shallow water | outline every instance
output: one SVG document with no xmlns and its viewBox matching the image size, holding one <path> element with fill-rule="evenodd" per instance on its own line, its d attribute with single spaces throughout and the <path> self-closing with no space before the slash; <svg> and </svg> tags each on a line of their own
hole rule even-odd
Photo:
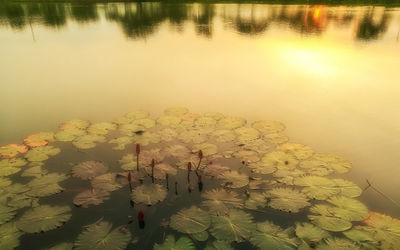
<svg viewBox="0 0 400 250">
<path fill-rule="evenodd" d="M 59 123 L 74 118 L 96 121 L 111 121 L 125 113 L 138 109 L 145 109 L 158 116 L 168 106 L 184 106 L 197 113 L 215 111 L 248 119 L 249 123 L 256 120 L 274 120 L 283 122 L 287 127 L 285 133 L 292 141 L 311 146 L 316 152 L 337 154 L 352 162 L 353 168 L 344 178 L 352 180 L 362 188 L 367 186 L 366 178 L 393 201 L 368 188 L 360 198 L 372 211 L 378 211 L 399 218 L 400 210 L 394 203 L 400 203 L 399 180 L 400 119 L 398 113 L 400 106 L 399 66 L 400 50 L 400 8 L 393 6 L 336 6 L 237 4 L 204 4 L 126 3 L 92 4 L 16 3 L 0 2 L 0 144 L 21 143 L 23 138 L 30 134 L 42 131 L 56 131 Z M 67 232 L 93 222 L 98 216 L 93 214 L 93 219 L 81 214 L 80 226 L 68 223 L 62 228 L 40 235 L 26 236 L 26 242 L 37 242 L 38 237 L 60 239 L 49 244 L 64 240 L 60 232 Z M 68 166 L 65 156 L 58 155 L 47 163 Z M 151 246 L 154 241 L 161 242 L 162 235 L 156 230 L 153 235 L 144 246 Z M 126 223 L 126 214 L 121 211 L 121 218 L 111 217 L 117 225 Z M 65 192 L 61 195 L 70 200 L 76 193 Z M 104 203 L 104 209 L 113 207 L 113 203 Z M 72 240 L 77 236 L 77 232 L 66 239 Z M 110 159 L 119 159 L 121 155 L 112 155 Z M 146 231 L 140 231 L 141 236 L 148 235 Z M 72 162 L 80 162 L 74 155 Z"/>
</svg>

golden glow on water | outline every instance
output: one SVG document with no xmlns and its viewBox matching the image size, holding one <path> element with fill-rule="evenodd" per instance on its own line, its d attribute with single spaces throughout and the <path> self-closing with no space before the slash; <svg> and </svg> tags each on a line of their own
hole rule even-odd
<svg viewBox="0 0 400 250">
<path fill-rule="evenodd" d="M 270 119 L 284 122 L 292 139 L 311 146 L 320 152 L 340 154 L 355 164 L 354 179 L 363 185 L 366 177 L 379 183 L 384 190 L 398 190 L 400 135 L 400 95 L 399 72 L 400 44 L 397 37 L 400 29 L 400 8 L 345 7 L 217 4 L 219 5 L 187 5 L 186 19 L 172 16 L 154 26 L 134 23 L 132 27 L 123 21 L 133 14 L 124 17 L 123 12 L 142 10 L 134 4 L 99 6 L 97 22 L 69 21 L 61 27 L 34 23 L 31 30 L 28 25 L 20 29 L 0 25 L 0 115 L 1 119 L 0 144 L 16 143 L 30 133 L 56 129 L 59 122 L 77 117 L 95 120 L 110 120 L 133 109 L 146 109 L 157 114 L 168 106 L 186 106 L 195 112 L 218 111 L 251 119 Z M 145 10 L 161 13 L 159 4 L 145 5 Z M 102 11 L 113 6 L 118 7 L 107 15 Z M 400 201 L 400 193 L 391 191 L 392 197 Z M 205 18 L 203 13 L 213 13 Z"/>
</svg>

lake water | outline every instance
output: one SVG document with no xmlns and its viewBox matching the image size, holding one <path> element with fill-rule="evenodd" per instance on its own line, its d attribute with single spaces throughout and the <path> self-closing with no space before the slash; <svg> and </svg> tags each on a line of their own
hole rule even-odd
<svg viewBox="0 0 400 250">
<path fill-rule="evenodd" d="M 227 116 L 243 117 L 250 123 L 259 120 L 281 121 L 286 127 L 285 134 L 294 142 L 310 146 L 315 152 L 339 155 L 352 163 L 352 169 L 339 177 L 352 181 L 365 190 L 359 198 L 370 210 L 400 218 L 400 156 L 400 80 L 400 6 L 344 6 L 257 4 L 143 3 L 111 3 L 87 4 L 65 3 L 19 3 L 0 1 L 0 145 L 22 142 L 26 136 L 43 131 L 57 131 L 59 123 L 77 118 L 93 122 L 113 121 L 124 114 L 136 110 L 148 110 L 154 118 L 162 114 L 164 109 L 171 107 L 186 107 L 193 113 L 220 112 Z M 20 249 L 41 249 L 63 241 L 74 241 L 84 225 L 90 224 L 104 216 L 117 225 L 125 224 L 129 214 L 136 215 L 125 199 L 126 186 L 91 214 L 82 208 L 74 208 L 72 219 L 62 227 L 42 234 L 25 234 L 20 237 Z M 163 218 L 167 219 L 178 210 L 190 204 L 185 199 L 192 197 L 194 204 L 200 201 L 200 193 L 190 194 L 184 192 L 175 206 L 162 204 L 164 213 L 157 212 L 157 206 L 153 206 L 145 212 L 154 216 L 144 230 L 132 229 L 132 234 L 140 237 L 137 244 L 130 243 L 129 248 L 150 249 L 155 242 L 161 243 L 167 232 L 182 236 L 174 230 L 161 228 L 159 224 Z M 62 148 L 62 153 L 49 160 L 45 165 L 59 165 L 62 171 L 69 172 L 72 164 L 87 160 L 101 160 L 111 165 L 134 148 L 113 152 L 106 142 L 88 154 L 77 154 L 71 144 L 55 142 L 55 146 Z M 74 190 L 74 186 L 91 186 L 85 182 L 72 178 L 66 182 L 66 192 L 41 199 L 40 203 L 71 205 L 73 197 L 82 190 Z M 279 211 L 280 218 L 273 221 L 284 227 L 292 225 L 287 221 L 295 219 Z M 245 249 L 251 246 L 248 242 L 231 246 Z M 205 187 L 218 187 L 210 180 L 205 180 Z M 185 173 L 179 173 L 177 178 L 180 182 L 185 179 Z M 367 179 L 380 192 L 368 187 Z M 207 243 L 195 243 L 200 250 Z M 17 175 L 13 180 L 28 181 Z M 167 198 L 169 203 L 174 203 L 177 198 Z M 113 208 L 119 204 L 121 208 L 117 213 Z M 305 209 L 299 216 L 308 214 Z"/>
</svg>

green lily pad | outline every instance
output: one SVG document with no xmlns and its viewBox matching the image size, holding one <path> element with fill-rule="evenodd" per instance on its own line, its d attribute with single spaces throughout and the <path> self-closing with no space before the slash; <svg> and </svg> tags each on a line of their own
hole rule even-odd
<svg viewBox="0 0 400 250">
<path fill-rule="evenodd" d="M 209 156 L 217 153 L 218 152 L 218 148 L 217 145 L 209 143 L 201 143 L 203 144 L 198 144 L 194 145 L 192 151 L 193 153 L 197 153 L 201 149 L 204 156 Z"/>
<path fill-rule="evenodd" d="M 78 164 L 74 166 L 72 170 L 73 176 L 84 180 L 89 180 L 95 177 L 96 176 L 106 173 L 108 171 L 108 167 L 103 163 L 98 161 L 86 161 Z"/>
<path fill-rule="evenodd" d="M 137 111 L 130 112 L 117 119 L 116 123 L 119 124 L 127 124 L 132 122 L 135 120 L 142 119 L 146 118 L 150 116 L 150 113 L 146 111 L 142 110 L 135 110 Z"/>
<path fill-rule="evenodd" d="M 204 250 L 233 250 L 233 249 L 230 242 L 219 240 L 214 240 L 214 241 L 210 243 L 206 246 Z"/>
<path fill-rule="evenodd" d="M 84 130 L 88 128 L 90 124 L 90 122 L 84 120 L 78 119 L 74 119 L 63 123 L 59 125 L 60 130 L 75 129 L 80 129 Z"/>
<path fill-rule="evenodd" d="M 253 219 L 251 215 L 243 211 L 235 209 L 231 209 L 228 215 L 212 216 L 212 226 L 209 232 L 218 240 L 225 240 L 229 242 L 235 241 L 236 242 L 241 242 L 249 239 L 255 229 L 255 225 Z"/>
<path fill-rule="evenodd" d="M 189 130 L 181 132 L 178 136 L 178 140 L 179 138 L 182 142 L 189 143 L 197 143 L 195 144 L 201 143 L 207 141 L 208 137 L 208 133 L 203 130 L 199 130 L 195 129 L 197 130 Z"/>
<path fill-rule="evenodd" d="M 222 179 L 223 181 L 223 186 L 231 188 L 240 188 L 246 186 L 249 182 L 249 177 L 245 174 L 239 173 L 238 171 L 234 170 L 230 171 L 227 171 L 222 173 L 218 178 Z"/>
<path fill-rule="evenodd" d="M 24 139 L 24 144 L 30 147 L 37 147 L 44 146 L 48 144 L 48 142 L 54 141 L 54 133 L 50 132 L 41 132 L 29 136 Z"/>
<path fill-rule="evenodd" d="M 267 204 L 267 200 L 266 196 L 262 193 L 256 192 L 250 192 L 248 195 L 248 199 L 246 200 L 244 204 L 245 208 L 252 210 L 256 210 L 260 208 L 264 208 Z"/>
<path fill-rule="evenodd" d="M 210 117 L 218 121 L 219 120 L 225 117 L 222 113 L 218 112 L 208 112 L 204 113 L 205 118 L 206 117 Z"/>
<path fill-rule="evenodd" d="M 281 144 L 277 146 L 277 150 L 280 150 L 289 153 L 293 154 L 296 158 L 300 160 L 304 160 L 310 157 L 314 154 L 314 152 L 311 148 L 307 146 L 302 144 L 296 143 L 286 142 L 288 143 Z"/>
<path fill-rule="evenodd" d="M 375 240 L 381 243 L 381 249 L 396 249 L 400 244 L 400 220 L 395 218 L 390 217 L 390 216 L 375 212 L 369 212 L 370 215 L 368 219 L 364 220 L 364 223 L 369 226 L 363 228 L 364 230 L 372 233 Z"/>
<path fill-rule="evenodd" d="M 260 132 L 257 130 L 253 128 L 249 127 L 239 127 L 234 130 L 237 135 L 237 140 L 238 138 L 239 142 L 244 143 L 258 139 L 260 136 Z"/>
<path fill-rule="evenodd" d="M 192 234 L 190 234 L 191 238 L 195 240 L 200 241 L 202 242 L 207 240 L 209 237 L 209 235 L 207 231 L 203 231 L 203 232 Z"/>
<path fill-rule="evenodd" d="M 180 116 L 185 114 L 189 112 L 189 110 L 187 108 L 183 107 L 170 107 L 172 108 L 168 108 L 164 110 L 164 114 L 166 115 L 175 116 Z"/>
<path fill-rule="evenodd" d="M 270 151 L 271 147 L 264 139 L 254 139 L 256 140 L 248 141 L 239 141 L 239 143 L 241 142 L 244 144 L 239 144 L 243 150 L 248 150 L 256 152 L 261 155 L 263 155 Z"/>
<path fill-rule="evenodd" d="M 178 172 L 178 170 L 170 165 L 165 163 L 159 163 L 161 164 L 156 164 L 154 168 L 154 178 L 157 179 L 165 179 L 167 174 L 170 176 L 176 175 Z M 152 172 L 151 167 L 147 167 L 146 170 L 149 176 Z"/>
<path fill-rule="evenodd" d="M 196 248 L 191 240 L 187 237 L 181 237 L 176 241 L 175 242 L 175 237 L 172 235 L 167 235 L 167 236 L 163 243 L 162 244 L 156 243 L 155 242 L 153 250 L 195 250 Z"/>
<path fill-rule="evenodd" d="M 166 198 L 167 194 L 167 190 L 162 186 L 158 184 L 144 184 L 133 189 L 132 193 L 131 198 L 135 203 L 143 203 L 150 206 L 162 201 Z"/>
<path fill-rule="evenodd" d="M 378 243 L 374 238 L 374 232 L 370 230 L 368 230 L 368 227 L 358 226 L 355 227 L 347 231 L 344 231 L 343 234 L 349 239 L 360 244 L 370 244 L 377 245 Z"/>
<path fill-rule="evenodd" d="M 311 169 L 316 168 L 324 168 L 331 172 L 344 173 L 348 172 L 348 171 L 351 167 L 351 163 L 341 157 L 329 154 L 315 154 L 310 158 L 302 162 L 301 161 L 300 167 L 305 168 Z"/>
<path fill-rule="evenodd" d="M 73 243 L 71 242 L 63 242 L 61 243 L 60 243 L 49 248 L 47 249 L 50 250 L 72 250 L 73 248 Z"/>
<path fill-rule="evenodd" d="M 9 157 L 11 158 L 17 156 L 18 154 L 27 152 L 28 148 L 24 145 L 12 144 L 8 144 L 10 145 L 2 146 L 0 148 L 0 157 Z"/>
<path fill-rule="evenodd" d="M 0 167 L 0 177 L 3 177 L 12 175 L 19 172 L 20 170 L 21 172 L 21 168 L 20 167 L 16 167 L 8 165 L 9 166 L 6 166 Z M 1 161 L 0 164 L 1 166 Z"/>
<path fill-rule="evenodd" d="M 94 148 L 96 145 L 96 143 L 102 143 L 106 141 L 106 139 L 105 137 L 101 135 L 88 134 L 76 138 L 76 139 L 72 141 L 72 143 L 76 148 L 81 149 L 87 149 Z"/>
<path fill-rule="evenodd" d="M 0 186 L 1 188 L 11 185 L 11 183 L 12 183 L 10 179 L 6 178 L 0 177 Z"/>
<path fill-rule="evenodd" d="M 0 204 L 0 225 L 5 223 L 11 220 L 16 214 L 16 209 L 11 207 L 10 207 Z"/>
<path fill-rule="evenodd" d="M 19 229 L 23 231 L 28 233 L 32 233 L 45 232 L 56 228 L 60 226 L 71 218 L 71 208 L 68 206 L 57 206 L 44 205 L 31 209 L 27 211 L 17 220 L 16 224 Z"/>
<path fill-rule="evenodd" d="M 171 128 L 164 128 L 158 132 L 159 135 L 161 140 L 164 141 L 169 142 L 175 139 L 178 135 L 177 131 Z"/>
<path fill-rule="evenodd" d="M 132 154 L 125 154 L 119 161 L 120 165 L 121 163 L 121 168 L 124 170 L 136 170 L 137 168 L 137 160 L 136 155 Z M 139 159 L 140 161 L 140 158 Z M 140 166 L 140 163 L 139 164 Z"/>
<path fill-rule="evenodd" d="M 262 162 L 272 167 L 282 168 L 291 169 L 296 167 L 298 163 L 298 160 L 291 154 L 280 151 L 274 151 L 264 155 L 262 158 Z"/>
<path fill-rule="evenodd" d="M 279 122 L 275 121 L 257 121 L 253 123 L 252 122 L 252 127 L 260 131 L 261 133 L 268 134 L 276 133 L 281 132 L 284 130 L 285 130 L 285 125 Z"/>
<path fill-rule="evenodd" d="M 329 250 L 333 249 L 346 250 L 354 250 L 361 249 L 357 244 L 344 238 L 340 238 L 334 237 L 336 238 L 329 238 L 325 239 L 322 243 L 317 246 L 317 249 L 320 250 Z"/>
<path fill-rule="evenodd" d="M 68 178 L 66 175 L 57 173 L 51 173 L 34 179 L 27 184 L 27 186 L 32 190 L 28 191 L 29 196 L 38 197 L 43 197 L 58 193 L 62 191 L 63 189 L 59 184 L 59 182 L 66 180 Z"/>
<path fill-rule="evenodd" d="M 214 177 L 218 177 L 223 173 L 227 171 L 230 171 L 231 169 L 230 167 L 218 164 L 209 164 L 211 165 L 206 165 L 206 166 L 203 170 L 205 175 L 207 176 Z"/>
<path fill-rule="evenodd" d="M 190 234 L 198 233 L 202 232 L 206 230 L 210 227 L 211 223 L 211 219 L 208 213 L 201 209 L 195 206 L 189 207 L 191 208 L 181 210 L 172 216 L 170 222 L 170 226 L 174 229 L 180 232 Z"/>
<path fill-rule="evenodd" d="M 55 134 L 55 138 L 57 141 L 70 142 L 74 140 L 79 137 L 81 137 L 87 134 L 86 131 L 78 128 L 72 128 L 70 129 L 61 130 Z"/>
<path fill-rule="evenodd" d="M 0 249 L 2 250 L 6 250 L 13 249 L 17 248 L 20 244 L 19 238 L 23 233 L 20 231 L 18 229 L 15 225 L 15 223 L 9 223 L 1 225 L 0 226 Z"/>
<path fill-rule="evenodd" d="M 121 226 L 114 229 L 112 224 L 106 221 L 99 220 L 93 224 L 86 226 L 84 230 L 78 237 L 74 244 L 74 249 L 79 250 L 95 249 L 98 250 L 116 250 L 125 249 L 129 243 L 131 239 L 131 234 L 125 226 Z"/>
<path fill-rule="evenodd" d="M 272 133 L 270 134 L 264 134 L 263 139 L 270 143 L 275 144 L 280 144 L 285 143 L 289 141 L 289 138 L 283 134 L 279 133 Z"/>
<path fill-rule="evenodd" d="M 123 134 L 127 136 L 132 136 L 136 134 L 140 131 L 141 132 L 146 131 L 146 130 L 155 126 L 155 121 L 151 119 L 145 118 L 143 119 L 141 119 L 135 120 L 130 123 L 121 125 L 119 129 L 121 132 Z"/>
<path fill-rule="evenodd" d="M 238 117 L 227 117 L 223 118 L 218 121 L 218 125 L 226 129 L 233 129 L 241 127 L 245 125 L 246 125 L 246 120 L 242 118 Z"/>
<path fill-rule="evenodd" d="M 294 235 L 293 228 L 289 228 L 285 230 L 269 221 L 266 221 L 261 223 L 257 223 L 257 229 L 250 239 L 250 242 L 261 249 L 277 249 L 284 250 L 297 249 L 297 241 Z"/>
<path fill-rule="evenodd" d="M 230 142 L 235 140 L 236 138 L 236 132 L 235 134 L 232 130 L 222 129 L 218 129 L 220 130 L 216 130 L 211 133 L 211 137 L 214 139 L 218 142 Z"/>
<path fill-rule="evenodd" d="M 217 122 L 214 118 L 205 116 L 203 116 L 195 119 L 194 124 L 196 128 L 210 128 L 214 127 L 217 123 Z"/>
<path fill-rule="evenodd" d="M 139 144 L 142 146 L 146 146 L 151 144 L 158 143 L 161 141 L 160 137 L 158 133 L 149 132 L 145 132 L 143 133 L 134 135 L 134 139 L 135 143 Z"/>
<path fill-rule="evenodd" d="M 122 185 L 121 184 L 117 182 L 116 176 L 118 176 L 114 173 L 108 173 L 94 177 L 91 181 L 91 184 L 94 189 L 99 189 L 104 190 L 110 192 L 118 189 L 122 187 Z"/>
<path fill-rule="evenodd" d="M 276 167 L 268 163 L 261 161 L 260 162 L 252 163 L 248 165 L 253 173 L 264 174 L 270 174 L 276 171 Z"/>
<path fill-rule="evenodd" d="M 28 168 L 22 172 L 21 176 L 26 177 L 40 177 L 47 174 L 48 172 L 41 166 L 34 166 L 29 168 Z"/>
<path fill-rule="evenodd" d="M 164 116 L 160 116 L 157 120 L 157 123 L 163 126 L 177 127 L 181 122 L 181 118 L 177 117 L 178 116 L 165 115 Z"/>
<path fill-rule="evenodd" d="M 260 157 L 259 157 L 257 152 L 249 150 L 239 150 L 241 151 L 234 152 L 233 156 L 238 159 L 247 163 L 254 163 L 260 161 Z"/>
<path fill-rule="evenodd" d="M 312 248 L 310 247 L 314 246 L 324 238 L 327 238 L 331 235 L 326 231 L 309 223 L 296 223 L 296 228 L 295 230 L 297 237 L 307 244 L 307 247 Z"/>
<path fill-rule="evenodd" d="M 116 129 L 117 128 L 116 124 L 108 122 L 98 122 L 100 123 L 95 123 L 89 126 L 88 131 L 89 133 L 99 135 L 106 135 L 111 131 Z"/>
<path fill-rule="evenodd" d="M 327 216 L 322 216 L 308 215 L 308 217 L 312 223 L 319 227 L 328 231 L 337 232 L 344 231 L 349 229 L 352 227 L 352 223 L 347 220 L 344 220 L 339 218 Z"/>
<path fill-rule="evenodd" d="M 303 208 L 312 205 L 308 202 L 308 198 L 302 193 L 294 189 L 290 188 L 275 188 L 265 193 L 266 197 L 269 198 L 268 206 L 273 207 L 271 208 L 277 209 L 288 212 L 299 212 L 299 210 Z"/>
<path fill-rule="evenodd" d="M 47 160 L 50 156 L 54 156 L 60 153 L 61 151 L 59 148 L 51 146 L 42 146 L 40 147 L 36 147 L 28 151 L 25 155 L 25 157 L 28 161 L 33 162 L 38 162 Z"/>
<path fill-rule="evenodd" d="M 221 188 L 217 189 L 213 189 L 205 192 L 200 196 L 204 199 L 201 204 L 206 207 L 209 212 L 215 214 L 225 214 L 229 213 L 230 209 L 234 207 L 238 208 L 242 207 L 243 201 L 239 194 L 233 191 L 229 191 Z"/>
<path fill-rule="evenodd" d="M 190 153 L 191 153 L 189 149 L 188 148 L 184 146 L 179 144 L 175 144 L 167 147 L 164 149 L 163 150 L 163 154 L 170 157 L 174 157 L 178 159 L 186 158 L 189 157 Z"/>
<path fill-rule="evenodd" d="M 90 189 L 82 192 L 78 194 L 74 197 L 73 202 L 76 206 L 81 206 L 85 208 L 86 208 L 90 205 L 98 205 L 109 199 L 109 197 L 110 193 L 108 191 L 100 189 Z"/>
<path fill-rule="evenodd" d="M 365 219 L 369 216 L 367 207 L 363 204 L 357 200 L 343 196 L 334 196 L 327 200 L 327 201 L 333 205 L 320 204 L 314 205 L 310 210 L 311 212 L 326 216 L 332 216 L 336 217 L 350 221 L 360 221 Z"/>
<path fill-rule="evenodd" d="M 132 143 L 134 139 L 133 137 L 123 136 L 124 137 L 120 137 L 112 139 L 108 142 L 111 144 L 115 144 L 117 145 L 113 147 L 113 149 L 118 150 L 124 150 L 128 144 Z"/>
</svg>

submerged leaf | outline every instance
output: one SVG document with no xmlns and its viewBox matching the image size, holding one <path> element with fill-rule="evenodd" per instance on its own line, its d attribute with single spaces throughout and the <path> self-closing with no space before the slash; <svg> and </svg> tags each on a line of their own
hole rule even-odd
<svg viewBox="0 0 400 250">
<path fill-rule="evenodd" d="M 104 165 L 105 164 L 99 161 L 86 161 L 78 164 L 73 167 L 72 172 L 74 177 L 80 178 L 84 180 L 88 180 L 94 178 L 94 177 L 105 173 L 108 171 L 108 167 Z"/>
<path fill-rule="evenodd" d="M 240 188 L 246 186 L 249 182 L 249 178 L 246 174 L 242 174 L 235 170 L 230 171 L 224 172 L 218 177 L 224 181 L 222 185 L 226 187 L 233 188 Z"/>
<path fill-rule="evenodd" d="M 76 206 L 81 206 L 85 208 L 86 208 L 90 205 L 98 205 L 109 199 L 109 197 L 110 193 L 108 191 L 100 189 L 90 189 L 84 191 L 80 193 L 74 197 L 73 202 Z"/>
<path fill-rule="evenodd" d="M 261 223 L 257 223 L 257 229 L 250 239 L 250 242 L 261 249 L 275 249 L 286 250 L 297 249 L 297 244 L 296 239 L 293 234 L 293 229 L 289 228 L 285 230 L 269 221 L 266 221 Z"/>
<path fill-rule="evenodd" d="M 237 208 L 242 206 L 243 200 L 244 199 L 240 198 L 239 194 L 233 191 L 229 191 L 221 188 L 217 189 L 208 190 L 200 196 L 205 200 L 202 201 L 202 205 L 207 207 L 210 212 L 214 214 L 225 214 L 229 213 L 230 208 L 236 207 Z"/>
<path fill-rule="evenodd" d="M 125 249 L 129 243 L 131 239 L 131 234 L 125 226 L 121 226 L 117 228 L 113 229 L 112 224 L 106 221 L 99 220 L 93 224 L 86 226 L 84 231 L 80 234 L 74 244 L 74 249 L 79 250 L 86 250 L 90 249 L 103 250 L 116 250 Z"/>
<path fill-rule="evenodd" d="M 153 205 L 164 200 L 166 198 L 167 194 L 167 190 L 162 186 L 158 184 L 144 184 L 133 189 L 132 193 L 131 198 L 135 203 L 143 203 L 147 205 Z"/>
<path fill-rule="evenodd" d="M 162 244 L 156 243 L 155 242 L 153 250 L 195 250 L 196 248 L 191 240 L 187 237 L 180 237 L 176 242 L 174 235 L 170 235 L 172 234 L 168 235 Z"/>
<path fill-rule="evenodd" d="M 43 205 L 38 207 L 37 207 L 27 211 L 22 215 L 16 223 L 17 227 L 21 230 L 28 233 L 32 233 L 43 232 L 51 230 L 56 228 L 60 226 L 71 218 L 71 210 L 69 206 L 57 206 Z"/>
<path fill-rule="evenodd" d="M 211 219 L 208 213 L 201 209 L 195 206 L 189 207 L 191 208 L 181 210 L 172 216 L 170 222 L 170 226 L 174 229 L 180 232 L 190 234 L 198 233 L 202 232 L 206 230 L 210 227 L 211 223 Z"/>
<path fill-rule="evenodd" d="M 235 209 L 231 209 L 228 215 L 212 216 L 212 226 L 210 230 L 211 233 L 216 239 L 221 240 L 240 242 L 249 239 L 252 233 L 255 229 L 255 225 L 253 219 L 251 215 L 243 211 Z"/>
<path fill-rule="evenodd" d="M 273 208 L 288 212 L 299 212 L 300 209 L 311 205 L 308 201 L 308 198 L 302 193 L 294 189 L 290 188 L 275 188 L 265 193 L 265 194 L 269 199 L 268 205 Z"/>
</svg>

